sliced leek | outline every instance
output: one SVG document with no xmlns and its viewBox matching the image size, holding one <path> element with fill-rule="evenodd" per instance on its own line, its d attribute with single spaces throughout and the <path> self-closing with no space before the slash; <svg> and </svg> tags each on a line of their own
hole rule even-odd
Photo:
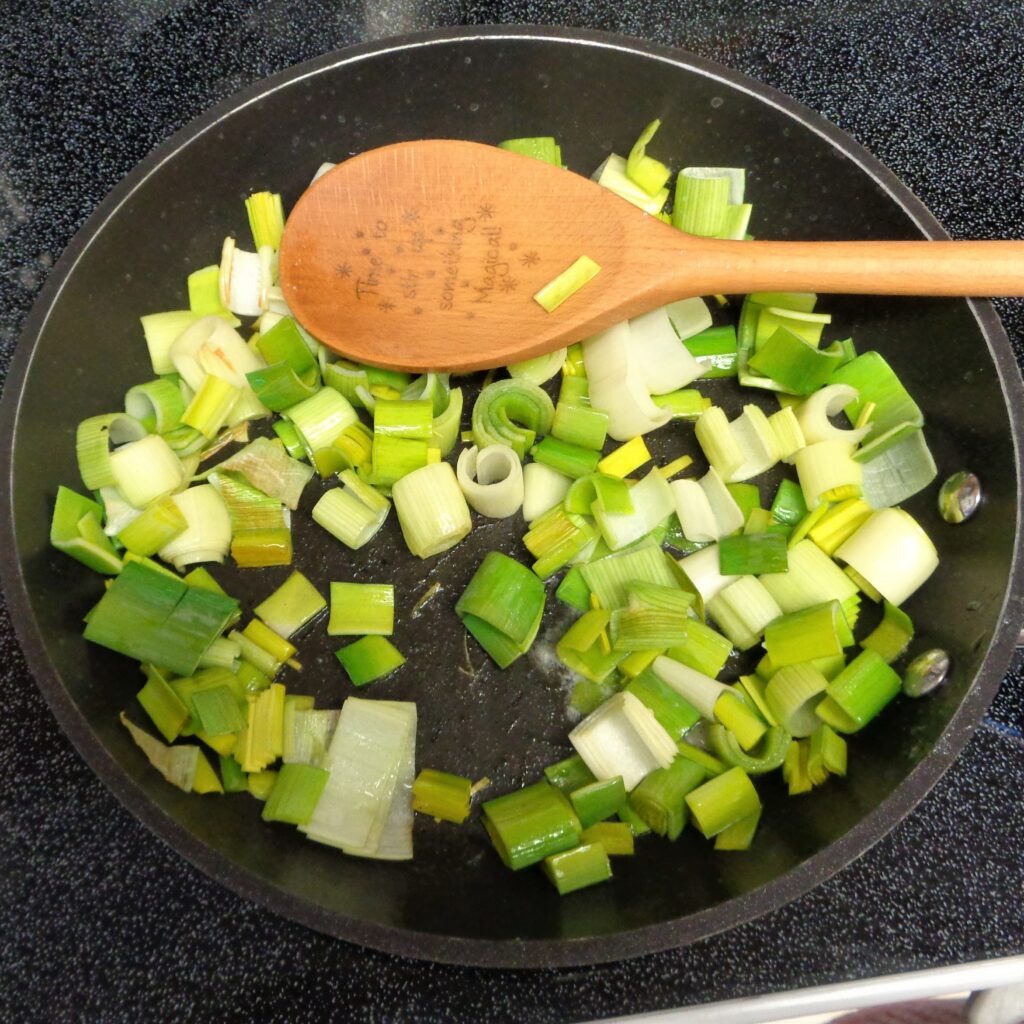
<svg viewBox="0 0 1024 1024">
<path fill-rule="evenodd" d="M 469 509 L 451 465 L 442 462 L 427 465 L 408 474 L 395 483 L 392 496 L 404 538 L 409 549 L 416 557 L 427 558 L 448 550 L 464 538 L 472 528 Z"/>
<path fill-rule="evenodd" d="M 875 590 L 894 605 L 900 605 L 931 576 L 938 564 L 938 556 L 933 543 L 917 522 L 903 509 L 884 509 L 876 512 L 847 540 L 835 552 L 836 558 L 846 563 Z"/>
</svg>

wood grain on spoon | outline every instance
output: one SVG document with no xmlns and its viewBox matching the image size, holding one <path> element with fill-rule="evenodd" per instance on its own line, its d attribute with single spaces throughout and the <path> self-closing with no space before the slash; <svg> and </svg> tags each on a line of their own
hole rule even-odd
<svg viewBox="0 0 1024 1024">
<path fill-rule="evenodd" d="M 404 370 L 474 370 L 519 361 L 577 341 L 615 323 L 685 296 L 777 290 L 910 295 L 1024 295 L 1024 241 L 781 242 L 715 240 L 684 234 L 579 175 L 488 145 L 452 140 L 426 140 L 372 149 L 335 167 L 304 192 L 289 217 L 280 249 L 280 276 L 285 298 L 301 324 L 328 346 L 353 360 Z M 595 259 L 602 272 L 551 314 L 544 312 L 531 296 L 583 254 Z"/>
</svg>

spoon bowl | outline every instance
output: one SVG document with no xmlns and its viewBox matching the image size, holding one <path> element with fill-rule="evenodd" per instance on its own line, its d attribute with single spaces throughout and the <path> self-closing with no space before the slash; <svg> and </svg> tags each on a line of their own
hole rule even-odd
<svg viewBox="0 0 1024 1024">
<path fill-rule="evenodd" d="M 578 341 L 623 320 L 686 296 L 773 290 L 918 295 L 1024 295 L 1024 241 L 957 242 L 935 241 L 786 242 L 710 239 L 681 232 L 588 179 L 559 167 L 492 146 L 457 140 L 423 140 L 374 148 L 339 164 L 314 182 L 291 211 L 280 247 L 280 281 L 287 303 L 303 326 L 332 349 L 356 361 L 415 372 L 483 369 L 525 360 Z M 584 255 L 599 264 L 601 272 L 550 314 L 533 299 L 534 294 Z"/>
</svg>

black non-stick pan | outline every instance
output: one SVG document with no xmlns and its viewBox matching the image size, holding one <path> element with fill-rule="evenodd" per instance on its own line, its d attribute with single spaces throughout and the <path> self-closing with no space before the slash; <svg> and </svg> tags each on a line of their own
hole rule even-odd
<svg viewBox="0 0 1024 1024">
<path fill-rule="evenodd" d="M 997 687 L 1022 621 L 1017 535 L 1021 465 L 1017 434 L 1023 395 L 1006 337 L 987 302 L 826 296 L 837 334 L 884 353 L 926 412 L 928 437 L 942 475 L 968 468 L 980 476 L 986 497 L 978 516 L 957 527 L 941 522 L 932 487 L 907 505 L 934 537 L 943 562 L 933 580 L 907 606 L 919 630 L 916 648 L 942 647 L 952 655 L 953 671 L 947 684 L 926 700 L 901 699 L 851 745 L 851 774 L 800 800 L 788 800 L 774 780 L 762 786 L 767 810 L 751 852 L 718 855 L 696 835 L 643 844 L 635 859 L 617 862 L 615 882 L 562 899 L 537 872 L 511 874 L 502 867 L 476 821 L 460 828 L 418 819 L 414 862 L 392 865 L 352 859 L 259 820 L 259 805 L 248 797 L 196 798 L 172 789 L 150 769 L 116 719 L 141 684 L 135 665 L 81 640 L 81 617 L 98 595 L 97 578 L 47 545 L 49 514 L 58 482 L 77 485 L 73 428 L 84 416 L 119 409 L 127 386 L 151 376 L 137 316 L 184 305 L 186 272 L 216 260 L 224 234 L 247 235 L 242 198 L 259 187 L 280 190 L 292 204 L 319 164 L 394 141 L 451 136 L 493 143 L 510 136 L 555 134 L 570 167 L 588 174 L 611 149 L 623 151 L 649 119 L 663 118 L 658 154 L 673 165 L 745 165 L 758 236 L 799 239 L 943 237 L 942 228 L 898 180 L 858 145 L 812 112 L 765 87 L 699 58 L 614 37 L 544 29 L 439 32 L 331 54 L 271 78 L 200 117 L 144 161 L 99 207 L 57 264 L 25 328 L 3 398 L 3 575 L 8 600 L 33 672 L 63 727 L 95 770 L 136 815 L 191 861 L 234 890 L 317 929 L 370 946 L 416 957 L 484 965 L 531 966 L 605 961 L 678 945 L 758 916 L 816 885 L 873 844 L 917 803 L 961 749 Z M 295 525 L 296 566 L 316 580 L 394 580 L 399 608 L 398 645 L 410 658 L 401 672 L 373 687 L 372 696 L 418 701 L 418 763 L 492 780 L 495 793 L 534 779 L 543 765 L 567 753 L 566 681 L 543 653 L 566 621 L 552 604 L 536 652 L 500 674 L 462 634 L 451 606 L 486 550 L 519 551 L 520 522 L 479 522 L 467 543 L 427 563 L 409 557 L 393 521 L 370 547 L 351 555 L 301 514 Z M 301 641 L 304 672 L 286 679 L 289 688 L 336 707 L 351 692 L 320 629 Z M 215 569 L 215 575 L 249 607 L 285 578 L 286 570 Z M 657 436 L 664 452 L 693 445 L 687 428 Z M 409 609 L 435 580 L 442 590 L 415 620 Z M 307 512 L 321 488 L 313 483 L 303 504 Z M 721 388 L 715 400 L 737 401 Z"/>
</svg>

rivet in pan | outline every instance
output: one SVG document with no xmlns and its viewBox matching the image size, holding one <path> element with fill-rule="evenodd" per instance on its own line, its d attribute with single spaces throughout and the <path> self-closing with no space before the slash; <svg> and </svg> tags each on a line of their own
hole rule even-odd
<svg viewBox="0 0 1024 1024">
<path fill-rule="evenodd" d="M 941 649 L 932 649 L 920 655 L 911 662 L 905 673 L 902 686 L 904 694 L 911 697 L 921 697 L 927 695 L 945 682 L 949 674 L 951 663 L 948 653 Z"/>
<path fill-rule="evenodd" d="M 980 481 L 975 474 L 963 470 L 950 476 L 943 484 L 939 491 L 938 506 L 943 519 L 951 523 L 961 523 L 972 517 L 980 506 L 982 495 Z"/>
</svg>

